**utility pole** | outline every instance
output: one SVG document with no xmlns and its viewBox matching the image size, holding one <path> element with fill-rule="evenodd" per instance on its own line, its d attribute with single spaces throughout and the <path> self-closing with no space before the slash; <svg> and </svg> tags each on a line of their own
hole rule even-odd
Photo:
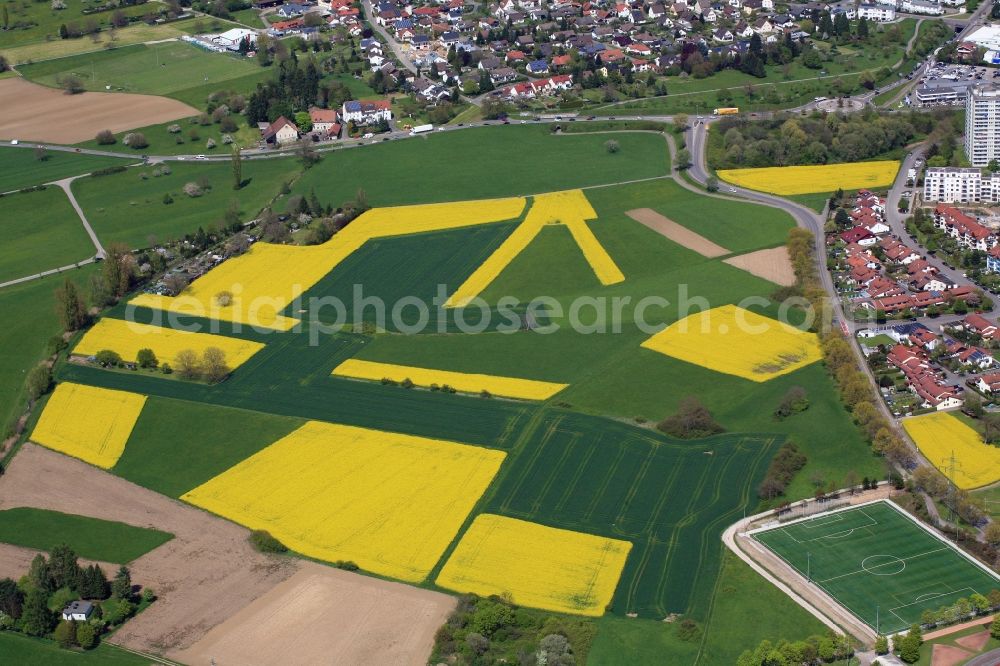
<svg viewBox="0 0 1000 666">
<path fill-rule="evenodd" d="M 811 583 L 811 552 L 807 551 L 807 580 Z"/>
</svg>

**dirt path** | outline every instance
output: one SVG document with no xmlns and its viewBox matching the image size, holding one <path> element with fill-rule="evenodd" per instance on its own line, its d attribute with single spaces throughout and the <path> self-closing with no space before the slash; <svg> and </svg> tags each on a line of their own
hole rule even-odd
<svg viewBox="0 0 1000 666">
<path fill-rule="evenodd" d="M 175 538 L 131 563 L 133 579 L 154 589 L 161 599 L 115 634 L 113 642 L 133 649 L 162 654 L 190 646 L 215 626 L 299 570 L 299 560 L 263 556 L 249 546 L 245 529 L 131 483 L 79 461 L 28 443 L 20 451 L 0 481 L 0 508 L 30 506 L 89 516 L 172 532 Z"/>
<path fill-rule="evenodd" d="M 396 583 L 357 575 L 304 561 L 299 572 L 271 590 L 213 629 L 191 648 L 174 654 L 177 660 L 192 666 L 289 663 L 288 654 L 295 653 L 294 663 L 389 664 L 396 666 L 420 666 L 427 663 L 436 632 L 456 605 L 455 597 Z"/>
<path fill-rule="evenodd" d="M 87 92 L 71 95 L 18 78 L 0 79 L 0 99 L 4 100 L 4 112 L 0 117 L 0 138 L 71 144 L 93 139 L 97 132 L 106 129 L 119 132 L 197 115 L 197 110 L 179 101 L 160 96 L 120 93 Z"/>
<path fill-rule="evenodd" d="M 796 277 L 788 254 L 787 247 L 781 247 L 761 250 L 723 260 L 725 263 L 782 286 L 790 286 L 795 284 Z"/>
<path fill-rule="evenodd" d="M 4 543 L 0 543 L 0 578 L 8 577 L 17 580 L 27 573 L 32 559 L 42 551 Z M 118 569 L 118 564 L 79 558 L 78 562 L 81 567 L 86 567 L 92 564 L 98 564 L 110 579 Z"/>
<path fill-rule="evenodd" d="M 732 254 L 729 250 L 722 247 L 651 209 L 643 208 L 625 212 L 628 216 L 676 243 L 686 248 L 694 251 L 706 257 L 712 258 Z"/>
<path fill-rule="evenodd" d="M 972 627 L 991 624 L 996 615 L 986 616 L 967 622 L 924 633 L 924 640 L 927 641 L 946 636 Z"/>
</svg>

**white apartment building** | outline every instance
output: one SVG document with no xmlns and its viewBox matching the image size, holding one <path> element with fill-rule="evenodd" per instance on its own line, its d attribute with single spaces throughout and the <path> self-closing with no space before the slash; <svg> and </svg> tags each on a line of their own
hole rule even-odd
<svg viewBox="0 0 1000 666">
<path fill-rule="evenodd" d="M 931 167 L 926 170 L 924 177 L 924 192 L 923 197 L 925 201 L 937 201 L 949 203 L 961 203 L 976 202 L 980 200 L 982 189 L 981 185 L 982 179 L 981 169 L 977 168 Z"/>
<path fill-rule="evenodd" d="M 940 3 L 935 1 L 921 0 L 901 0 L 898 5 L 899 11 L 907 13 L 938 16 L 944 13 L 943 9 Z"/>
<path fill-rule="evenodd" d="M 896 16 L 896 11 L 894 6 L 874 4 L 860 4 L 857 9 L 857 19 L 864 18 L 868 20 L 881 23 L 894 21 Z"/>
<path fill-rule="evenodd" d="M 1000 159 L 1000 86 L 993 84 L 981 84 L 968 88 L 966 103 L 965 151 L 970 164 L 976 167 L 985 167 L 994 159 Z"/>
<path fill-rule="evenodd" d="M 946 203 L 1000 202 L 1000 173 L 982 173 L 979 168 L 932 167 L 925 170 L 923 197 L 924 201 L 936 201 Z"/>
</svg>

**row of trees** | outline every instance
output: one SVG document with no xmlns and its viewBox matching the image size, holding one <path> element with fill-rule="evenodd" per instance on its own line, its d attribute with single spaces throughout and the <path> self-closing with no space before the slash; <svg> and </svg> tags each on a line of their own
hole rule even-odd
<svg viewBox="0 0 1000 666">
<path fill-rule="evenodd" d="M 797 472 L 801 470 L 807 464 L 807 457 L 799 449 L 796 443 L 788 440 L 779 450 L 771 462 L 766 473 L 765 477 L 758 488 L 758 495 L 761 499 L 769 500 L 784 494 L 785 490 Z"/>
<path fill-rule="evenodd" d="M 834 379 L 844 404 L 851 411 L 853 419 L 865 434 L 875 452 L 886 457 L 889 461 L 907 467 L 912 467 L 915 461 L 912 452 L 894 430 L 876 405 L 877 398 L 867 376 L 858 369 L 857 361 L 850 342 L 831 325 L 832 314 L 826 293 L 820 281 L 814 257 L 814 237 L 808 230 L 796 227 L 790 231 L 787 246 L 796 276 L 796 284 L 792 290 L 795 294 L 803 297 L 810 303 L 813 319 L 813 328 L 821 334 L 821 347 L 827 369 Z"/>
<path fill-rule="evenodd" d="M 812 635 L 804 640 L 796 641 L 781 640 L 775 643 L 769 640 L 762 641 L 753 649 L 745 650 L 737 660 L 737 666 L 799 666 L 833 662 L 851 657 L 854 653 L 850 640 L 845 636 L 830 633 L 826 635 Z"/>
</svg>

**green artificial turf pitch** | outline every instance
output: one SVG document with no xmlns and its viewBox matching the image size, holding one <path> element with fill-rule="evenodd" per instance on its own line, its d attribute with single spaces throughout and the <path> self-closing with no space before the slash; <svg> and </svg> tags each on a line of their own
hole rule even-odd
<svg viewBox="0 0 1000 666">
<path fill-rule="evenodd" d="M 998 578 L 972 562 L 951 545 L 922 528 L 891 503 L 884 501 L 819 516 L 754 534 L 755 538 L 864 622 L 883 634 L 895 633 L 919 622 L 922 611 L 948 606 L 975 593 L 986 595 L 992 589 L 1000 587 Z"/>
</svg>

